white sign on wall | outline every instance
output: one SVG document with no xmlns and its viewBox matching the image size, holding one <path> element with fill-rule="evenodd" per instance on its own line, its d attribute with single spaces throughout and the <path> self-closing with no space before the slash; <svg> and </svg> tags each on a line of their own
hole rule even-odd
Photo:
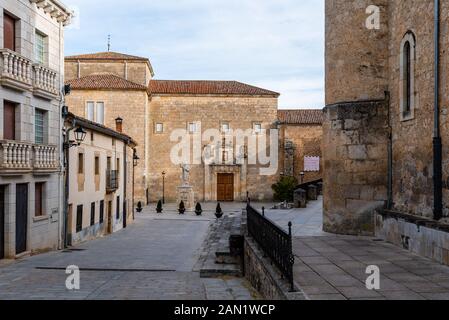
<svg viewBox="0 0 449 320">
<path fill-rule="evenodd" d="M 311 157 L 308 156 L 304 157 L 304 171 L 307 172 L 319 172 L 320 170 L 320 157 Z"/>
</svg>

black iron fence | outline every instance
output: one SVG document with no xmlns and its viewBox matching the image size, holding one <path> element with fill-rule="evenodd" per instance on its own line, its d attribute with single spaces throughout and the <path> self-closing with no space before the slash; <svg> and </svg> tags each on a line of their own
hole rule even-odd
<svg viewBox="0 0 449 320">
<path fill-rule="evenodd" d="M 279 269 L 283 277 L 289 281 L 291 287 L 291 291 L 294 291 L 293 271 L 294 257 L 292 250 L 292 242 L 291 221 L 288 225 L 289 229 L 288 233 L 275 224 L 264 216 L 264 213 L 261 213 L 255 209 L 248 203 L 247 208 L 247 226 L 249 234 L 255 240 L 265 253 Z"/>
</svg>

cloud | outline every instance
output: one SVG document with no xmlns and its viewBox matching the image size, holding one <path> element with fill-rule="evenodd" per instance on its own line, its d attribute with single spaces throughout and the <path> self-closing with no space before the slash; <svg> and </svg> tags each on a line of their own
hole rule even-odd
<svg viewBox="0 0 449 320">
<path fill-rule="evenodd" d="M 64 0 L 67 4 L 79 7 L 79 29 L 67 29 L 66 34 L 66 54 L 72 54 L 101 51 L 105 51 L 107 47 L 107 35 L 112 34 L 112 50 L 121 52 L 149 57 L 155 70 L 157 79 L 231 79 L 262 86 L 281 93 L 280 107 L 322 107 L 324 100 L 324 0 L 176 0 L 129 0 L 125 1 L 109 0 Z"/>
</svg>

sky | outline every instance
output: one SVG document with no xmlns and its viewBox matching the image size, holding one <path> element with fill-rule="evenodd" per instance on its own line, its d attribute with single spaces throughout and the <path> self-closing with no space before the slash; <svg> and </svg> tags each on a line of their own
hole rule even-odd
<svg viewBox="0 0 449 320">
<path fill-rule="evenodd" d="M 184 80 L 236 80 L 281 93 L 278 104 L 281 109 L 324 108 L 324 0 L 103 0 L 64 0 L 65 4 L 75 11 L 77 16 L 65 32 L 65 55 L 107 51 L 108 35 L 111 35 L 111 51 L 146 57 L 150 59 L 155 73 L 155 79 Z"/>
</svg>

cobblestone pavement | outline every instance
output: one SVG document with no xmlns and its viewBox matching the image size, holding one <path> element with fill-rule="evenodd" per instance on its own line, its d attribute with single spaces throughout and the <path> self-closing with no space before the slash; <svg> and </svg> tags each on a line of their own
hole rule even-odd
<svg viewBox="0 0 449 320">
<path fill-rule="evenodd" d="M 322 205 L 320 201 L 309 203 L 308 209 L 293 209 L 284 216 L 278 211 L 268 211 L 267 215 L 282 227 L 289 220 L 293 221 L 294 234 L 293 247 L 296 258 L 294 269 L 294 279 L 303 290 L 308 298 L 315 300 L 346 300 L 350 299 L 375 300 L 449 300 L 449 267 L 415 255 L 403 249 L 375 238 L 365 237 L 339 236 L 322 232 Z M 366 268 L 372 265 L 378 266 L 380 270 L 380 290 L 374 291 L 368 290 L 365 283 L 368 276 Z"/>
<path fill-rule="evenodd" d="M 167 209 L 162 216 L 154 214 L 152 208 L 145 208 L 144 213 L 136 215 L 136 221 L 126 229 L 106 237 L 81 244 L 72 251 L 66 252 L 58 251 L 26 258 L 0 266 L 0 299 L 159 299 L 192 300 L 251 299 L 255 296 L 247 282 L 240 278 L 200 279 L 198 272 L 191 271 L 198 259 L 202 244 L 206 237 L 209 225 L 213 218 L 212 214 L 197 218 L 192 214 L 180 216 Z M 68 291 L 65 286 L 66 275 L 65 268 L 70 265 L 77 265 L 81 270 L 81 288 L 77 291 Z"/>
</svg>

